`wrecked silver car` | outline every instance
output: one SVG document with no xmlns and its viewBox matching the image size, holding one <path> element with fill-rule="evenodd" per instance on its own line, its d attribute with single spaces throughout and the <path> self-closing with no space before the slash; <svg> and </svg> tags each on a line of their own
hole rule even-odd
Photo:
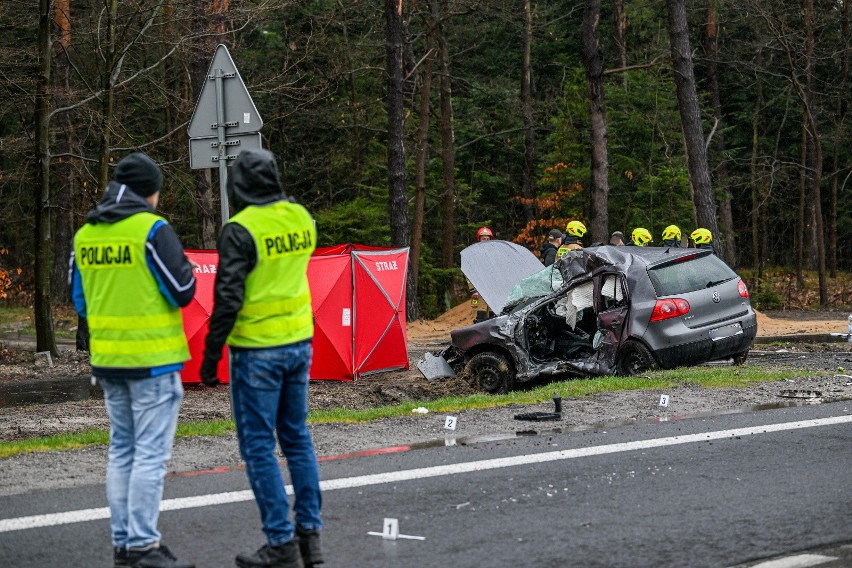
<svg viewBox="0 0 852 568">
<path fill-rule="evenodd" d="M 490 319 L 451 332 L 451 346 L 438 354 L 427 354 L 417 367 L 430 380 L 466 372 L 487 392 L 503 393 L 531 379 L 561 376 L 633 375 L 652 369 L 694 365 L 715 360 L 732 358 L 735 365 L 744 362 L 758 328 L 745 283 L 730 267 L 708 250 L 655 247 L 591 247 L 570 252 L 545 269 L 527 249 L 504 241 L 484 241 L 462 250 L 462 270 L 495 315 Z"/>
</svg>

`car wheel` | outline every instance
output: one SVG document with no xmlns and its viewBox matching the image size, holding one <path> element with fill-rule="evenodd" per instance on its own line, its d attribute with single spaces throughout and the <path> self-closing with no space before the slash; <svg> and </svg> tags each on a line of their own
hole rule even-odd
<svg viewBox="0 0 852 568">
<path fill-rule="evenodd" d="M 634 376 L 644 372 L 659 369 L 659 365 L 651 353 L 645 345 L 636 341 L 629 341 L 622 346 L 617 366 L 619 374 L 627 376 Z"/>
<path fill-rule="evenodd" d="M 750 351 L 746 350 L 733 356 L 733 365 L 738 366 L 745 364 L 748 357 L 749 352 Z"/>
<path fill-rule="evenodd" d="M 514 372 L 509 362 L 505 356 L 499 353 L 489 351 L 474 355 L 467 364 L 466 369 L 468 373 L 478 384 L 483 390 L 491 394 L 503 394 L 508 392 L 514 387 Z"/>
</svg>

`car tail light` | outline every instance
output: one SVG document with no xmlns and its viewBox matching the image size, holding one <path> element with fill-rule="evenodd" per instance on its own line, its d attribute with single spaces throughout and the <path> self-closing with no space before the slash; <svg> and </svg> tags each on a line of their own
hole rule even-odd
<svg viewBox="0 0 852 568">
<path fill-rule="evenodd" d="M 744 281 L 740 280 L 738 283 L 738 292 L 741 297 L 745 298 L 749 298 L 750 296 L 746 285 Z"/>
<path fill-rule="evenodd" d="M 690 305 L 685 299 L 675 298 L 657 300 L 650 319 L 651 322 L 664 320 L 685 315 L 690 311 Z"/>
</svg>

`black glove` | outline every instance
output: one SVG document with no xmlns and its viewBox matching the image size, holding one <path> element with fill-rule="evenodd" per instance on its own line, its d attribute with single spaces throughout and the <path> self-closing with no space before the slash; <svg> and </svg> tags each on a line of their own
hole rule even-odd
<svg viewBox="0 0 852 568">
<path fill-rule="evenodd" d="M 218 361 L 213 361 L 209 359 L 205 358 L 201 366 L 200 373 L 201 380 L 204 385 L 211 387 L 218 385 L 221 382 L 217 376 L 217 371 Z"/>
</svg>

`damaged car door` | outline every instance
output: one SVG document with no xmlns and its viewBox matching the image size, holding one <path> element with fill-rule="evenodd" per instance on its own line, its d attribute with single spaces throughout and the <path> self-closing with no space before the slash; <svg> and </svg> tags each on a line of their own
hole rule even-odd
<svg viewBox="0 0 852 568">
<path fill-rule="evenodd" d="M 574 282 L 567 290 L 548 300 L 529 312 L 524 319 L 524 338 L 530 360 L 529 375 L 555 375 L 564 374 L 581 376 L 607 374 L 615 368 L 616 355 L 622 336 L 628 310 L 627 294 L 624 279 L 619 273 L 604 273 Z"/>
</svg>

